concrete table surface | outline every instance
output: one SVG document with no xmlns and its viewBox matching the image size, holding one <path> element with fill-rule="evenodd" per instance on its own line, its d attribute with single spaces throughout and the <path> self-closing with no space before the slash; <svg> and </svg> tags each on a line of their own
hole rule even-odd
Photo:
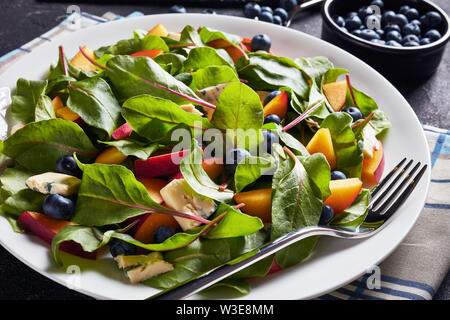
<svg viewBox="0 0 450 320">
<path fill-rule="evenodd" d="M 125 16 L 135 11 L 140 11 L 146 14 L 166 13 L 169 7 L 160 5 L 144 5 L 152 1 L 128 1 L 124 4 L 119 4 L 114 1 L 95 1 L 95 3 L 75 1 L 68 2 L 58 1 L 14 0 L 16 1 L 0 1 L 0 56 L 8 53 L 47 31 L 62 21 L 66 16 L 67 6 L 74 4 L 79 5 L 82 11 L 100 16 L 109 11 Z M 64 287 L 50 280 L 23 264 L 0 246 L 0 299 L 91 299 L 91 298 Z M 409 102 L 422 123 L 443 128 L 450 129 L 450 110 L 449 106 L 450 94 L 450 50 L 446 49 L 443 60 L 436 74 L 430 78 L 420 83 L 408 83 L 398 84 L 397 87 Z M 321 26 L 321 18 L 317 9 L 300 14 L 291 27 L 320 38 Z M 207 7 L 214 10 L 219 14 L 243 16 L 242 5 L 233 5 L 228 7 L 224 6 Z M 433 298 L 450 300 L 450 272 Z M 445 12 L 450 13 L 450 0 L 434 0 Z M 189 12 L 202 12 L 206 7 L 185 5 Z"/>
</svg>

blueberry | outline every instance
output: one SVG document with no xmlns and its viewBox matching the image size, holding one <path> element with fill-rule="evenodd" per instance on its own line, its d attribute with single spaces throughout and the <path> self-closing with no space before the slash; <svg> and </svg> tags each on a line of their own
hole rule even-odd
<svg viewBox="0 0 450 320">
<path fill-rule="evenodd" d="M 252 2 L 248 3 L 247 3 L 244 8 L 244 13 L 245 17 L 253 19 L 259 15 L 261 11 L 261 8 L 259 4 Z"/>
<path fill-rule="evenodd" d="M 406 42 L 415 42 L 419 43 L 420 39 L 415 35 L 412 34 L 404 36 L 402 40 L 402 44 L 405 45 Z"/>
<path fill-rule="evenodd" d="M 380 39 L 371 39 L 370 41 L 374 43 L 384 45 L 385 43 L 385 41 Z"/>
<path fill-rule="evenodd" d="M 358 11 L 358 15 L 361 20 L 364 20 L 365 17 L 374 13 L 374 10 L 372 8 L 366 7 L 361 7 Z"/>
<path fill-rule="evenodd" d="M 262 6 L 261 8 L 261 12 L 266 12 L 264 11 L 269 12 L 272 14 L 273 14 L 273 11 L 271 7 L 267 6 Z"/>
<path fill-rule="evenodd" d="M 431 27 L 435 27 L 439 25 L 441 23 L 442 19 L 441 15 L 437 12 L 435 11 L 431 11 L 427 13 L 426 12 L 427 26 Z"/>
<path fill-rule="evenodd" d="M 288 12 L 295 8 L 298 4 L 298 1 L 296 0 L 281 0 L 280 3 L 280 7 L 284 8 Z"/>
<path fill-rule="evenodd" d="M 272 153 L 272 146 L 273 144 L 278 142 L 278 137 L 272 132 L 268 130 L 262 130 L 262 135 L 263 133 L 264 140 L 262 143 L 262 150 L 270 154 Z"/>
<path fill-rule="evenodd" d="M 400 26 L 401 27 L 402 27 L 409 22 L 406 16 L 400 13 L 398 14 L 397 14 L 393 17 L 392 18 L 391 22 Z"/>
<path fill-rule="evenodd" d="M 361 19 L 360 20 L 359 16 L 352 16 L 354 17 L 350 17 L 345 20 L 345 24 L 346 28 L 350 31 L 352 31 L 356 29 L 359 29 L 362 24 Z"/>
<path fill-rule="evenodd" d="M 390 41 L 386 41 L 386 45 L 392 46 L 395 47 L 402 47 L 402 45 L 398 42 L 394 40 L 388 40 Z"/>
<path fill-rule="evenodd" d="M 215 15 L 216 13 L 214 10 L 210 9 L 206 9 L 201 12 L 204 14 L 210 14 Z"/>
<path fill-rule="evenodd" d="M 358 16 L 358 13 L 354 11 L 349 12 L 346 17 L 346 18 L 350 18 L 356 16 Z"/>
<path fill-rule="evenodd" d="M 276 15 L 274 15 L 273 18 L 273 23 L 279 25 L 283 25 L 283 21 L 282 21 L 281 17 L 280 17 Z"/>
<path fill-rule="evenodd" d="M 356 29 L 356 30 L 351 31 L 352 34 L 359 37 L 361 33 L 361 30 L 360 29 Z"/>
<path fill-rule="evenodd" d="M 402 36 L 400 32 L 393 30 L 388 32 L 387 31 L 385 38 L 386 41 L 390 41 L 392 40 L 396 42 L 401 43 L 402 39 Z"/>
<path fill-rule="evenodd" d="M 135 255 L 136 253 L 136 246 L 132 244 L 119 239 L 113 238 L 109 243 L 110 248 L 110 252 L 113 257 L 115 257 L 119 255 Z"/>
<path fill-rule="evenodd" d="M 373 0 L 370 4 L 370 5 L 377 6 L 381 9 L 384 7 L 384 2 L 381 0 Z"/>
<path fill-rule="evenodd" d="M 407 35 L 412 34 L 419 36 L 420 36 L 421 32 L 421 31 L 420 27 L 416 24 L 412 23 L 407 23 L 409 24 L 404 25 L 402 29 L 403 35 Z"/>
<path fill-rule="evenodd" d="M 326 225 L 330 223 L 334 216 L 334 211 L 332 207 L 328 205 L 323 205 L 321 214 L 318 225 Z"/>
<path fill-rule="evenodd" d="M 43 210 L 44 214 L 56 219 L 63 220 L 69 219 L 73 215 L 74 209 L 74 204 L 72 200 L 58 194 L 51 194 L 45 198 L 43 205 Z"/>
<path fill-rule="evenodd" d="M 391 31 L 396 31 L 400 33 L 401 33 L 401 29 L 398 25 L 394 24 L 387 24 L 384 28 L 385 33 L 387 33 Z"/>
<path fill-rule="evenodd" d="M 383 29 L 375 29 L 375 31 L 381 38 L 384 37 L 385 32 L 384 31 Z"/>
<path fill-rule="evenodd" d="M 288 12 L 283 8 L 276 8 L 274 11 L 274 15 L 277 16 L 279 16 L 283 22 L 283 23 L 287 21 L 288 17 Z"/>
<path fill-rule="evenodd" d="M 419 42 L 413 41 L 406 41 L 408 42 L 404 42 L 403 45 L 403 46 L 408 47 L 410 47 L 419 46 Z"/>
<path fill-rule="evenodd" d="M 413 20 L 418 18 L 419 17 L 419 13 L 417 9 L 413 8 L 411 8 L 408 10 L 404 13 L 403 13 L 409 20 Z"/>
<path fill-rule="evenodd" d="M 264 123 L 273 123 L 280 124 L 281 120 L 279 116 L 275 114 L 270 114 L 265 117 L 264 118 Z"/>
<path fill-rule="evenodd" d="M 373 30 L 369 29 L 363 29 L 365 30 L 361 30 L 361 34 L 359 36 L 364 39 L 366 40 L 379 39 L 377 40 L 381 39 L 379 35 Z"/>
<path fill-rule="evenodd" d="M 349 32 L 348 31 L 345 27 L 340 27 L 341 30 L 345 32 Z"/>
<path fill-rule="evenodd" d="M 273 23 L 273 14 L 271 12 L 265 11 L 260 11 L 262 12 L 258 15 L 258 19 L 261 21 L 270 22 L 268 23 Z"/>
<path fill-rule="evenodd" d="M 66 156 L 61 156 L 57 161 L 55 167 L 55 172 L 74 176 L 80 178 L 82 177 L 82 172 L 73 156 L 65 155 Z"/>
<path fill-rule="evenodd" d="M 185 8 L 181 5 L 173 5 L 171 8 L 170 6 L 169 13 L 185 13 L 187 12 Z"/>
<path fill-rule="evenodd" d="M 391 22 L 393 17 L 395 16 L 395 12 L 391 10 L 387 10 L 389 11 L 384 12 L 381 19 L 381 22 L 383 26 L 386 25 Z"/>
<path fill-rule="evenodd" d="M 348 107 L 342 110 L 342 111 L 348 114 L 352 117 L 354 122 L 360 119 L 362 119 L 362 115 L 361 111 L 357 108 L 355 107 Z"/>
<path fill-rule="evenodd" d="M 419 21 L 423 27 L 429 27 L 428 23 L 428 19 L 426 15 L 422 15 L 419 19 Z"/>
<path fill-rule="evenodd" d="M 175 234 L 175 231 L 170 227 L 164 226 L 160 226 L 154 231 L 153 238 L 153 243 L 158 244 L 163 242 Z"/>
<path fill-rule="evenodd" d="M 270 50 L 271 45 L 271 41 L 269 37 L 267 35 L 263 34 L 258 34 L 254 36 L 251 41 L 251 46 L 253 51 L 257 51 L 261 50 L 269 52 Z"/>
<path fill-rule="evenodd" d="M 271 100 L 277 96 L 282 93 L 281 91 L 277 90 L 273 91 L 264 99 L 263 105 L 265 105 L 271 101 Z"/>
<path fill-rule="evenodd" d="M 419 44 L 422 45 L 426 45 L 431 43 L 431 40 L 428 38 L 421 38 Z"/>
<path fill-rule="evenodd" d="M 231 176 L 234 176 L 236 169 L 237 166 L 241 161 L 250 156 L 250 154 L 247 150 L 240 148 L 235 148 L 230 150 L 226 153 L 225 164 L 225 169 L 227 173 Z"/>
<path fill-rule="evenodd" d="M 424 37 L 429 38 L 431 42 L 433 42 L 441 38 L 441 36 L 440 32 L 434 29 L 430 29 L 432 30 L 428 30 L 424 35 Z"/>
<path fill-rule="evenodd" d="M 345 25 L 345 19 L 341 16 L 335 16 L 333 19 L 336 24 L 340 27 L 344 27 Z"/>
<path fill-rule="evenodd" d="M 404 14 L 409 10 L 411 9 L 410 6 L 406 5 L 404 5 L 399 8 L 399 13 Z"/>
<path fill-rule="evenodd" d="M 422 24 L 419 20 L 416 19 L 412 20 L 409 22 L 417 25 L 421 28 L 422 28 Z"/>
<path fill-rule="evenodd" d="M 334 180 L 347 179 L 346 175 L 343 172 L 336 170 L 332 171 L 331 172 L 331 180 Z"/>
</svg>

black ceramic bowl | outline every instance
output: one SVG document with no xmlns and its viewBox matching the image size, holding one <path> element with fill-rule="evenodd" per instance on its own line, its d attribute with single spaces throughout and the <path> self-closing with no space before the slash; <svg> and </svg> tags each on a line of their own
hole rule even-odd
<svg viewBox="0 0 450 320">
<path fill-rule="evenodd" d="M 359 0 L 327 0 L 323 3 L 321 12 L 323 18 L 322 29 L 322 39 L 334 44 L 353 54 L 363 60 L 376 69 L 386 77 L 391 80 L 409 80 L 426 78 L 432 75 L 437 69 L 440 63 L 447 43 L 450 38 L 450 20 L 446 13 L 436 5 L 427 0 L 385 0 L 383 11 L 388 10 L 393 10 L 398 13 L 399 7 L 406 4 L 417 9 L 420 16 L 429 11 L 436 11 L 440 13 L 443 19 L 438 29 L 442 36 L 440 39 L 427 45 L 412 47 L 395 47 L 374 43 L 360 38 L 341 29 L 333 20 L 334 15 L 346 16 L 349 11 L 357 11 L 360 7 L 369 5 L 371 1 Z"/>
</svg>

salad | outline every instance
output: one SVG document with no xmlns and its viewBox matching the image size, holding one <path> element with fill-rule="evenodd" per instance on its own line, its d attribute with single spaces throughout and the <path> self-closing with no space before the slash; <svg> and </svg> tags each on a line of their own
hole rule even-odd
<svg viewBox="0 0 450 320">
<path fill-rule="evenodd" d="M 155 288 L 166 289 L 220 265 L 298 228 L 327 224 L 356 227 L 362 223 L 367 213 L 370 198 L 369 189 L 380 181 L 384 167 L 384 156 L 381 138 L 390 126 L 389 119 L 370 96 L 352 86 L 348 70 L 336 67 L 326 56 L 302 57 L 292 60 L 272 52 L 270 38 L 263 34 L 245 38 L 203 26 L 197 29 L 188 25 L 179 33 L 169 32 L 161 23 L 150 30 L 135 30 L 132 38 L 92 50 L 84 45 L 70 60 L 59 46 L 59 61 L 50 67 L 45 80 L 19 79 L 10 110 L 16 122 L 9 137 L 0 142 L 0 212 L 17 232 L 29 232 L 48 244 L 56 263 L 63 264 L 61 251 L 87 259 L 108 255 L 131 283 L 141 283 Z M 244 295 L 251 290 L 247 279 L 265 275 L 298 264 L 312 252 L 318 238 L 309 238 L 288 247 L 215 285 L 233 288 Z"/>
</svg>

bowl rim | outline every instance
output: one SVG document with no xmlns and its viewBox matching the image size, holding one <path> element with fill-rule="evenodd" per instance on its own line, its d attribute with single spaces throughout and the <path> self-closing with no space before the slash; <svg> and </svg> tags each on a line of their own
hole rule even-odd
<svg viewBox="0 0 450 320">
<path fill-rule="evenodd" d="M 372 42 L 368 40 L 363 39 L 341 29 L 332 18 L 329 12 L 329 7 L 335 0 L 327 0 L 323 2 L 321 9 L 321 13 L 324 21 L 334 29 L 334 31 L 340 34 L 345 38 L 369 49 L 374 49 L 380 51 L 392 53 L 410 53 L 434 51 L 447 44 L 450 38 L 450 19 L 443 9 L 433 2 L 426 0 L 419 0 L 422 2 L 432 7 L 439 12 L 446 22 L 447 26 L 446 31 L 439 40 L 426 45 L 422 45 L 415 47 L 395 47 Z"/>
</svg>

